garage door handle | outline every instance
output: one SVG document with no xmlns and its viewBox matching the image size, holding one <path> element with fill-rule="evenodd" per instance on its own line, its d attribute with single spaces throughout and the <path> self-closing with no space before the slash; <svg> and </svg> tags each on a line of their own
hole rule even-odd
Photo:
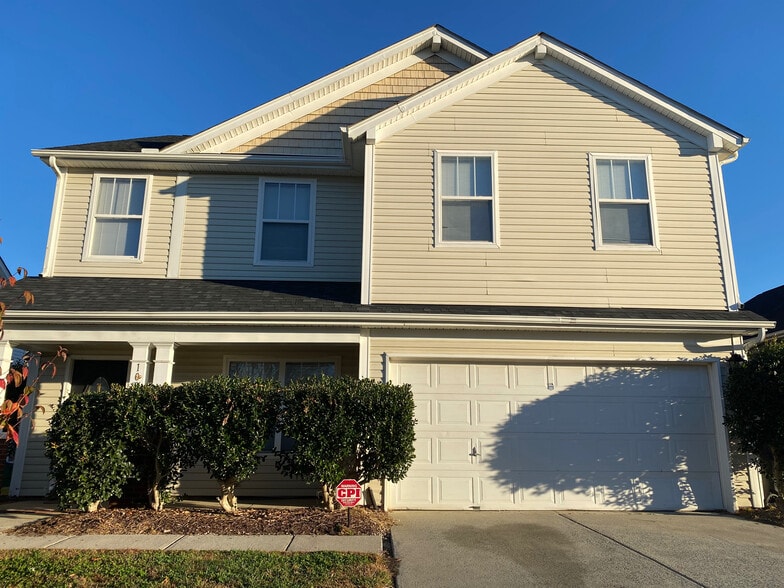
<svg viewBox="0 0 784 588">
<path fill-rule="evenodd" d="M 479 456 L 479 452 L 478 454 L 476 447 L 473 447 L 471 452 L 469 455 L 469 456 L 473 457 L 477 457 Z"/>
</svg>

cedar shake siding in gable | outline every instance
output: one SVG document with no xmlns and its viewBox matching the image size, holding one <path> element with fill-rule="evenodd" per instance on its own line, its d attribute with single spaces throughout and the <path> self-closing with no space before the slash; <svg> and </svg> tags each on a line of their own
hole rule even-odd
<svg viewBox="0 0 784 588">
<path fill-rule="evenodd" d="M 193 176 L 188 183 L 188 199 L 180 269 L 180 278 L 285 279 L 323 281 L 359 281 L 361 265 L 362 211 L 362 178 L 327 177 L 316 178 L 316 209 L 314 267 L 284 266 L 261 266 L 253 264 L 256 233 L 259 176 Z"/>
<path fill-rule="evenodd" d="M 425 60 L 317 110 L 308 115 L 231 150 L 235 153 L 260 154 L 311 155 L 341 157 L 343 153 L 340 127 L 353 124 L 375 114 L 428 87 L 460 71 L 458 67 L 433 54 Z"/>
<path fill-rule="evenodd" d="M 371 302 L 493 304 L 716 309 L 726 308 L 706 150 L 545 66 L 532 64 L 380 142 L 376 147 L 374 198 Z M 492 151 L 497 152 L 500 248 L 434 245 L 434 150 Z M 589 175 L 589 153 L 650 156 L 660 248 L 595 250 Z"/>
</svg>

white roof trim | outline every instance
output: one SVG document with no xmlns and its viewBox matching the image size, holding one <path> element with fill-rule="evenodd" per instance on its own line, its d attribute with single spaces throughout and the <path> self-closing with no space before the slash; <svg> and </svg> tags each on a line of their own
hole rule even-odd
<svg viewBox="0 0 784 588">
<path fill-rule="evenodd" d="M 374 328 L 512 330 L 541 330 L 650 332 L 701 332 L 720 333 L 725 335 L 755 333 L 761 328 L 773 328 L 774 322 L 765 320 L 759 321 L 624 318 L 494 315 L 352 312 L 280 312 L 260 313 L 238 312 L 195 313 L 191 312 L 69 312 L 65 316 L 62 312 L 11 310 L 7 312 L 7 323 L 11 323 L 9 339 L 22 336 L 26 325 L 43 324 L 54 330 L 61 330 L 63 325 L 116 325 L 121 329 L 133 324 L 177 325 L 182 328 L 206 326 L 324 327 Z"/>
<path fill-rule="evenodd" d="M 489 79 L 508 75 L 508 68 L 518 66 L 521 59 L 545 47 L 546 56 L 564 63 L 577 72 L 595 79 L 640 104 L 674 121 L 692 133 L 696 133 L 710 140 L 714 150 L 720 137 L 724 151 L 735 152 L 749 140 L 736 132 L 702 115 L 598 61 L 544 34 L 540 33 L 461 72 L 404 101 L 348 128 L 349 138 L 356 139 L 366 133 L 368 139 L 378 141 L 414 123 L 422 117 L 433 113 L 469 95 L 485 85 Z"/>
<path fill-rule="evenodd" d="M 410 66 L 405 60 L 420 51 L 429 51 L 434 37 L 440 37 L 442 50 L 458 50 L 479 61 L 487 58 L 489 54 L 440 26 L 434 25 L 401 41 L 280 97 L 226 121 L 162 150 L 163 153 L 185 153 L 191 151 L 214 151 L 238 146 L 247 140 L 247 134 L 259 134 L 259 119 L 262 123 L 274 121 L 274 128 L 304 114 L 370 83 L 375 76 L 381 78 L 390 75 L 390 71 Z"/>
</svg>

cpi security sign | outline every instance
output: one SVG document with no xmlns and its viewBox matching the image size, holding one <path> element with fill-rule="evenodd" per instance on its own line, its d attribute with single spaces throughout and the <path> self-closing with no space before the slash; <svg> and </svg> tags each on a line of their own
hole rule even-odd
<svg viewBox="0 0 784 588">
<path fill-rule="evenodd" d="M 354 507 L 361 501 L 362 493 L 361 485 L 355 479 L 344 479 L 336 486 L 336 499 L 339 504 L 344 507 Z"/>
</svg>

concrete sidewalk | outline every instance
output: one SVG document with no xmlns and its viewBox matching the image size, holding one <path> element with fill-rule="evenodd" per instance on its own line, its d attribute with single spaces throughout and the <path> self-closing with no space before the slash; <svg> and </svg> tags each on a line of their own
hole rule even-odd
<svg viewBox="0 0 784 588">
<path fill-rule="evenodd" d="M 251 550 L 285 552 L 335 551 L 366 553 L 383 553 L 382 536 L 285 535 L 191 535 L 169 534 L 145 535 L 47 535 L 31 536 L 7 535 L 2 533 L 26 523 L 58 515 L 55 503 L 40 501 L 20 501 L 0 505 L 0 549 L 129 549 L 152 550 Z"/>
</svg>

